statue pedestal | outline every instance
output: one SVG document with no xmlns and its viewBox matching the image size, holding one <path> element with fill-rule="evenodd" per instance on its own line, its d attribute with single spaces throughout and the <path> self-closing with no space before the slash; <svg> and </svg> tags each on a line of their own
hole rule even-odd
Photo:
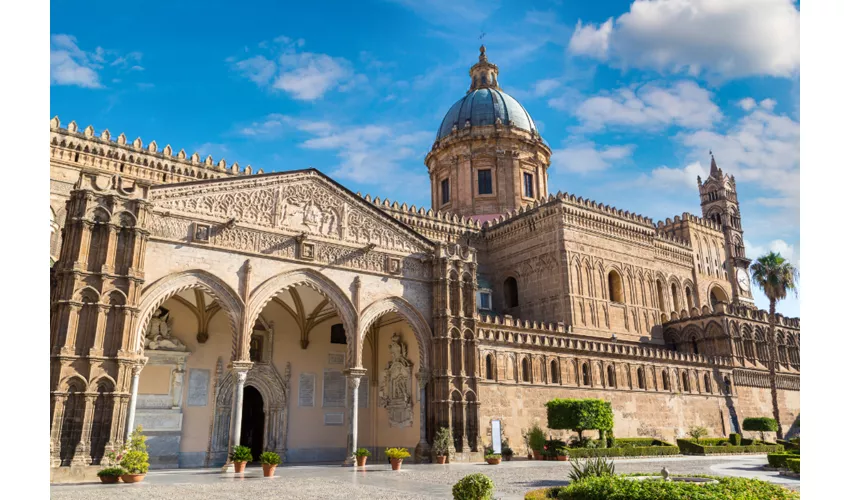
<svg viewBox="0 0 850 500">
<path fill-rule="evenodd" d="M 148 349 L 144 352 L 148 360 L 147 366 L 167 366 L 171 368 L 168 393 L 158 394 L 138 394 L 135 416 L 135 425 L 141 425 L 143 430 L 148 436 L 147 444 L 152 468 L 179 467 L 180 444 L 182 432 L 182 420 L 183 416 L 182 405 L 184 380 L 186 360 L 191 353 L 187 351 L 161 351 Z"/>
</svg>

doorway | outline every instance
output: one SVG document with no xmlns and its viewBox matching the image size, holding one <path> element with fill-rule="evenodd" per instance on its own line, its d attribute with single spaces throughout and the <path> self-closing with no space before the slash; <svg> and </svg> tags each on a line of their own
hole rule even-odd
<svg viewBox="0 0 850 500">
<path fill-rule="evenodd" d="M 245 386 L 243 396 L 242 423 L 241 429 L 240 444 L 249 447 L 254 461 L 258 462 L 263 451 L 264 439 L 264 408 L 262 396 L 258 390 L 251 386 Z"/>
</svg>

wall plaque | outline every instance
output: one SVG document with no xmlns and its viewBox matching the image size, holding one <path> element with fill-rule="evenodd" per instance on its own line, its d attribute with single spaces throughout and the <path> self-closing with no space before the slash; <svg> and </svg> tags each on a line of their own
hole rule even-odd
<svg viewBox="0 0 850 500">
<path fill-rule="evenodd" d="M 332 408 L 345 408 L 346 380 L 341 370 L 325 369 L 323 375 L 323 407 Z"/>
<path fill-rule="evenodd" d="M 298 396 L 298 407 L 313 407 L 315 404 L 315 382 L 316 376 L 312 373 L 301 373 L 299 377 Z"/>
<path fill-rule="evenodd" d="M 324 413 L 324 425 L 333 426 L 340 426 L 344 424 L 344 413 Z"/>
<path fill-rule="evenodd" d="M 342 352 L 338 353 L 333 352 L 328 354 L 328 365 L 343 365 L 345 358 L 345 353 Z"/>
<path fill-rule="evenodd" d="M 208 402 L 208 397 L 210 377 L 210 370 L 206 369 L 189 369 L 189 378 L 187 402 L 187 406 L 207 406 Z"/>
</svg>

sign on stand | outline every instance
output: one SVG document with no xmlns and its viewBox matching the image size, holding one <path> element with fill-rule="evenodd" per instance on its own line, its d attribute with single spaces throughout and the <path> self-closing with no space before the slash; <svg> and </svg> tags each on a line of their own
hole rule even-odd
<svg viewBox="0 0 850 500">
<path fill-rule="evenodd" d="M 493 453 L 496 454 L 501 454 L 502 450 L 501 442 L 502 444 L 501 424 L 500 420 L 491 420 L 491 430 Z"/>
</svg>

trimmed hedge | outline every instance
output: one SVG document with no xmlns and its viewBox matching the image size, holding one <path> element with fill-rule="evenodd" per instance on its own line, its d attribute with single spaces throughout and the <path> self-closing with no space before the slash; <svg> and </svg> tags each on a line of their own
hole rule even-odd
<svg viewBox="0 0 850 500">
<path fill-rule="evenodd" d="M 800 458 L 788 458 L 786 461 L 786 465 L 790 471 L 799 474 L 800 472 Z"/>
<path fill-rule="evenodd" d="M 666 442 L 650 438 L 617 438 L 615 448 L 569 448 L 569 458 L 610 457 L 635 456 L 650 456 L 677 455 L 681 453 L 678 447 Z"/>
<path fill-rule="evenodd" d="M 692 440 L 684 439 L 678 439 L 677 444 L 683 455 L 733 454 L 750 453 L 780 453 L 785 451 L 783 445 L 761 444 L 756 444 L 740 446 L 735 446 L 729 445 L 725 446 L 712 443 L 711 441 L 729 443 L 727 439 L 714 440 L 710 439 L 706 440 L 700 440 L 699 444 Z"/>
<path fill-rule="evenodd" d="M 799 440 L 796 442 L 792 441 L 780 440 L 776 440 L 777 443 L 783 445 L 786 451 L 795 451 L 799 452 L 800 450 Z"/>
<path fill-rule="evenodd" d="M 795 454 L 786 452 L 779 453 L 772 453 L 767 455 L 768 463 L 771 467 L 778 468 L 782 468 L 786 467 L 786 463 L 788 459 L 799 459 L 799 454 Z"/>
<path fill-rule="evenodd" d="M 704 500 L 795 500 L 801 498 L 799 493 L 765 481 L 743 478 L 717 477 L 718 484 L 697 484 L 656 480 L 630 480 L 620 477 L 592 477 L 569 485 L 560 489 L 557 496 L 561 500 L 601 500 L 618 499 L 641 500 L 665 500 L 690 498 Z"/>
<path fill-rule="evenodd" d="M 743 443 L 741 443 L 742 438 L 741 434 L 735 433 L 733 433 L 729 435 L 729 442 L 734 446 L 739 446 Z"/>
</svg>

